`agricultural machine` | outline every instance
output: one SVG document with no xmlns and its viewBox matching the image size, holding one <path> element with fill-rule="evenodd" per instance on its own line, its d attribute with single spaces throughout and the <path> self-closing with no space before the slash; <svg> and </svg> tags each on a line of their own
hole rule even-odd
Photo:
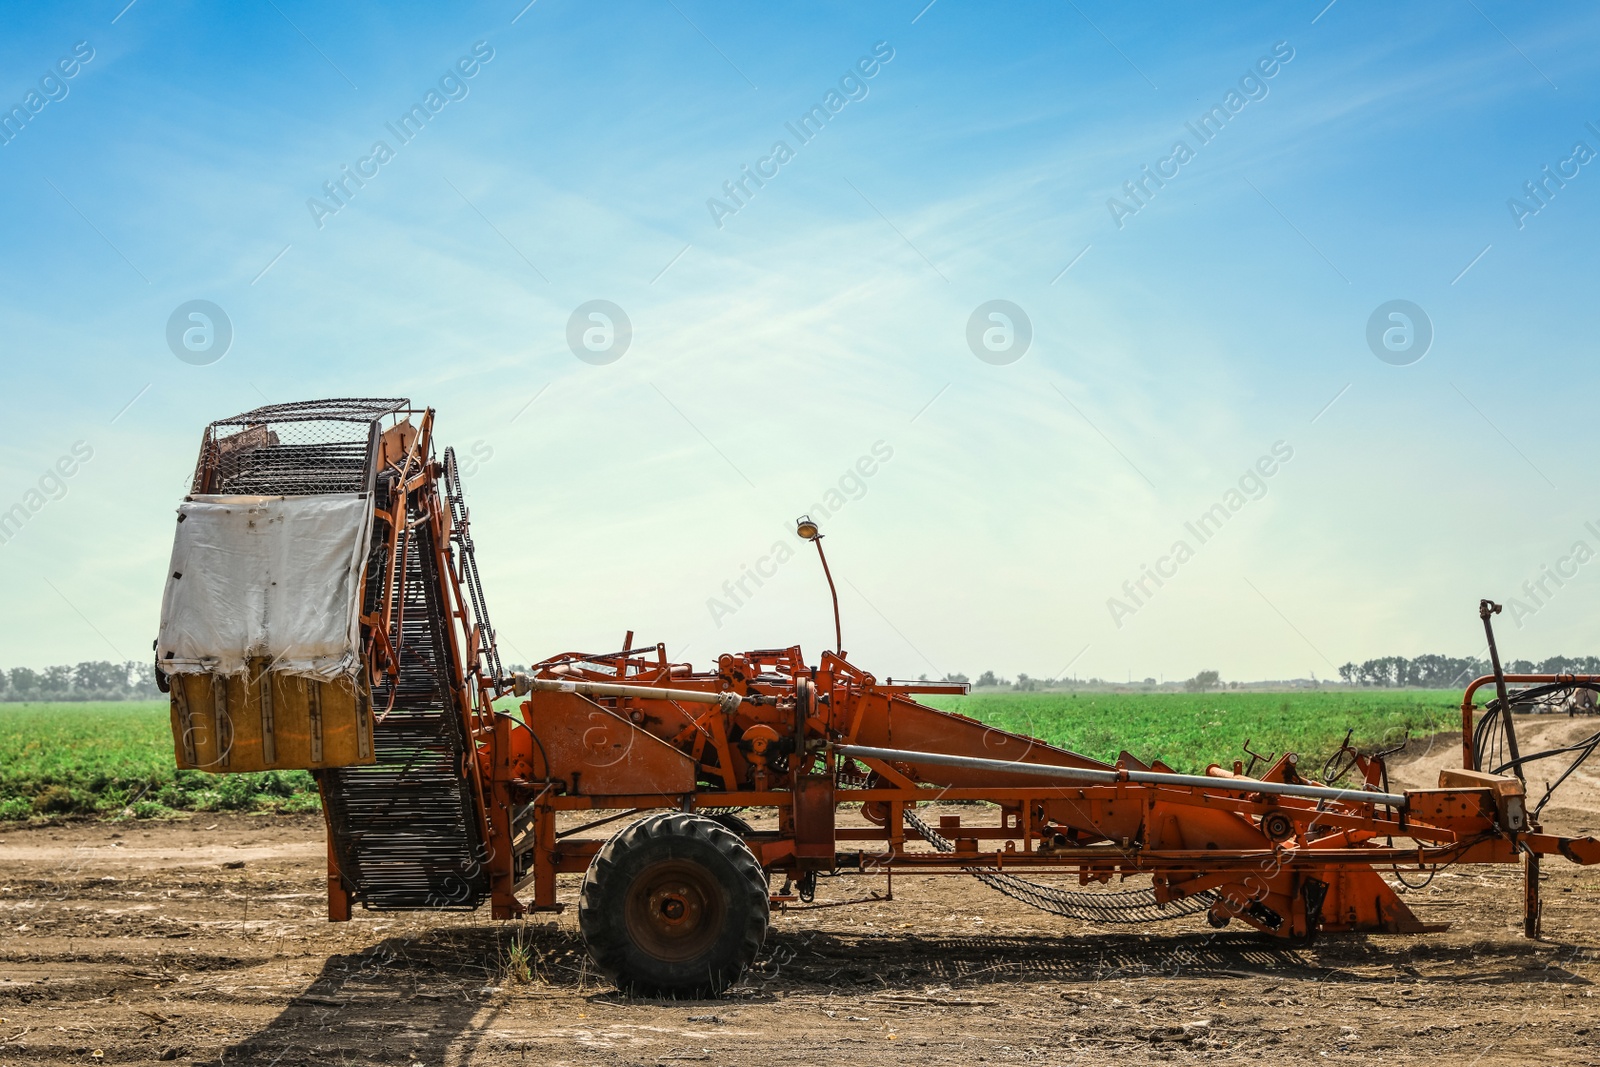
<svg viewBox="0 0 1600 1067">
<path fill-rule="evenodd" d="M 1313 778 L 1294 754 L 1188 774 L 1125 752 L 1108 764 L 918 702 L 919 695 L 963 693 L 966 686 L 880 678 L 850 660 L 837 645 L 809 658 L 798 645 L 729 653 L 700 670 L 628 635 L 616 651 L 559 653 L 514 673 L 503 669 L 479 577 L 456 457 L 434 443 L 434 413 L 401 399 L 346 399 L 268 406 L 210 424 L 178 519 L 157 647 L 158 677 L 169 692 L 177 764 L 218 774 L 301 767 L 316 775 L 327 828 L 328 918 L 349 921 L 354 910 L 489 909 L 496 920 L 559 910 L 558 877 L 582 875 L 577 920 L 595 962 L 628 992 L 685 996 L 721 993 L 756 959 L 774 909 L 813 896 L 819 876 L 907 872 L 972 876 L 1029 905 L 1098 922 L 1139 924 L 1201 913 L 1216 928 L 1235 922 L 1284 940 L 1337 932 L 1404 934 L 1428 931 L 1383 876 L 1469 863 L 1527 864 L 1527 933 L 1537 935 L 1539 857 L 1600 863 L 1600 842 L 1544 834 L 1529 803 L 1509 707 L 1559 691 L 1600 688 L 1600 678 L 1503 675 L 1477 680 L 1463 698 L 1463 767 L 1442 772 L 1437 788 L 1390 791 L 1383 757 L 1346 751 L 1342 773 Z M 826 561 L 817 524 L 802 519 L 797 532 Z M 740 812 L 774 812 L 757 831 Z M 1472 699 L 1487 684 L 1497 692 L 1483 710 Z M 961 806 L 930 820 L 930 803 Z"/>
</svg>

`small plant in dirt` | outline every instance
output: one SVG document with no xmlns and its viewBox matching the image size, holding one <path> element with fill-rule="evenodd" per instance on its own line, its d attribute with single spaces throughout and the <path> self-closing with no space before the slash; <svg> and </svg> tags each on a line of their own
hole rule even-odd
<svg viewBox="0 0 1600 1067">
<path fill-rule="evenodd" d="M 534 944 L 532 934 L 525 923 L 519 923 L 510 933 L 509 941 L 502 940 L 499 955 L 500 980 L 507 984 L 533 984 L 541 979 L 539 972 L 540 954 Z"/>
<path fill-rule="evenodd" d="M 12 821 L 28 819 L 34 813 L 32 801 L 24 797 L 11 797 L 0 801 L 0 821 Z"/>
<path fill-rule="evenodd" d="M 70 789 L 62 785 L 51 785 L 39 792 L 32 801 L 32 809 L 34 813 L 42 815 L 71 814 L 78 806 L 78 801 Z"/>
<path fill-rule="evenodd" d="M 154 800 L 138 800 L 124 810 L 124 815 L 139 819 L 167 818 L 177 814 L 173 810 Z"/>
</svg>

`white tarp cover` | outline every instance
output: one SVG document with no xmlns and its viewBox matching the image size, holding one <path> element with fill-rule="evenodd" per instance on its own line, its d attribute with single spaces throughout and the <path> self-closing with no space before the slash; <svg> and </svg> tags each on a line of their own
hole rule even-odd
<svg viewBox="0 0 1600 1067">
<path fill-rule="evenodd" d="M 362 494 L 345 493 L 294 497 L 194 495 L 181 504 L 163 601 L 157 653 L 162 669 L 169 673 L 241 673 L 251 657 L 268 657 L 271 670 L 326 679 L 355 674 L 359 664 L 359 593 L 372 522 L 372 503 Z"/>
</svg>

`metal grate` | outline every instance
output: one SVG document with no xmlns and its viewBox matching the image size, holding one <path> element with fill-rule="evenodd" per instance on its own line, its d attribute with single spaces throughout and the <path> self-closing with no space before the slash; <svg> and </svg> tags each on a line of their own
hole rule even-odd
<svg viewBox="0 0 1600 1067">
<path fill-rule="evenodd" d="M 409 401 L 403 398 L 360 399 L 346 398 L 265 406 L 212 424 L 206 429 L 191 489 L 192 493 L 289 496 L 339 492 L 359 492 L 372 488 L 374 447 L 384 418 L 409 409 Z"/>
<path fill-rule="evenodd" d="M 397 608 L 403 602 L 398 678 L 374 691 L 376 764 L 321 771 L 335 855 L 347 888 L 363 906 L 373 910 L 421 909 L 468 910 L 480 905 L 489 892 L 486 861 L 471 784 L 462 771 L 469 745 L 449 696 L 450 661 L 444 637 L 450 623 L 442 608 L 430 529 L 421 519 L 421 502 L 413 495 L 407 518 L 415 524 L 402 575 L 387 574 L 388 553 L 376 551 L 369 567 L 368 596 L 394 580 Z M 380 488 L 379 506 L 387 506 L 386 491 Z"/>
</svg>

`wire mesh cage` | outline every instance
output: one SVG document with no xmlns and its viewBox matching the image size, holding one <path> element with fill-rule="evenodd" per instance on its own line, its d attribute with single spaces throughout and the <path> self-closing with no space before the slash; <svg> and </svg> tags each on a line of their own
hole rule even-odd
<svg viewBox="0 0 1600 1067">
<path fill-rule="evenodd" d="M 406 398 L 342 398 L 264 406 L 208 425 L 190 491 L 196 494 L 288 496 L 365 491 L 371 487 L 375 448 L 386 416 L 401 416 L 411 409 Z"/>
</svg>

